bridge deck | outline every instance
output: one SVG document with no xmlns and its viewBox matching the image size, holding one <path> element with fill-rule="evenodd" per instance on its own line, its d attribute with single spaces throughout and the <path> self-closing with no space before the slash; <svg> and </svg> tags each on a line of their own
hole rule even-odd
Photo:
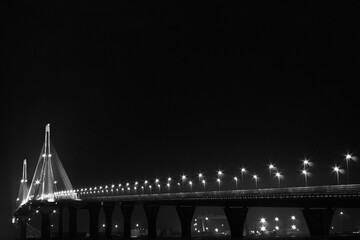
<svg viewBox="0 0 360 240">
<path fill-rule="evenodd" d="M 348 204 L 347 201 L 351 201 L 350 207 L 359 204 L 360 200 L 360 184 L 354 184 L 352 185 L 335 185 L 321 186 L 299 187 L 282 188 L 260 189 L 234 190 L 221 191 L 197 192 L 162 193 L 146 194 L 121 194 L 117 193 L 99 194 L 87 194 L 83 193 L 79 195 L 81 201 L 105 201 L 132 202 L 151 203 L 160 202 L 166 205 L 172 205 L 180 202 L 195 203 L 199 205 L 222 205 L 225 203 L 237 204 L 239 205 L 244 204 L 257 206 L 261 202 L 267 201 L 273 205 L 287 206 L 286 202 L 293 206 L 296 202 L 308 200 L 324 203 L 331 201 L 333 202 L 340 201 L 344 204 Z M 281 200 L 278 204 L 275 202 Z"/>
</svg>

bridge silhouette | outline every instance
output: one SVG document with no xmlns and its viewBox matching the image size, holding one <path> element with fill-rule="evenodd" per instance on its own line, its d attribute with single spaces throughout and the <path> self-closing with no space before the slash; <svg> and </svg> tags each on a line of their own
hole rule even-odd
<svg viewBox="0 0 360 240">
<path fill-rule="evenodd" d="M 138 183 L 122 185 L 103 186 L 88 188 L 73 189 L 71 184 L 53 147 L 50 150 L 50 126 L 46 125 L 45 141 L 31 185 L 27 188 L 27 175 L 25 166 L 17 201 L 19 205 L 14 214 L 15 221 L 20 227 L 20 239 L 26 239 L 26 230 L 28 219 L 37 212 L 41 212 L 41 239 L 50 239 L 51 220 L 50 216 L 56 209 L 59 217 L 58 236 L 59 240 L 64 237 L 63 224 L 63 212 L 66 207 L 69 212 L 69 239 L 77 239 L 77 210 L 86 209 L 89 213 L 89 233 L 91 239 L 99 239 L 99 218 L 100 210 L 103 209 L 105 216 L 105 229 L 106 237 L 112 239 L 112 216 L 116 205 L 120 207 L 124 221 L 124 238 L 131 238 L 131 219 L 134 207 L 138 205 L 142 206 L 145 213 L 148 225 L 148 239 L 156 239 L 156 221 L 159 210 L 162 206 L 175 206 L 181 225 L 181 238 L 191 239 L 191 225 L 196 206 L 218 206 L 223 207 L 230 229 L 232 239 L 243 239 L 244 224 L 250 207 L 272 207 L 301 208 L 311 237 L 315 239 L 325 239 L 329 238 L 329 232 L 335 208 L 360 208 L 360 184 L 335 185 L 276 188 L 207 191 L 167 192 L 145 192 L 143 185 L 138 187 Z M 27 195 L 23 191 L 28 191 Z"/>
</svg>

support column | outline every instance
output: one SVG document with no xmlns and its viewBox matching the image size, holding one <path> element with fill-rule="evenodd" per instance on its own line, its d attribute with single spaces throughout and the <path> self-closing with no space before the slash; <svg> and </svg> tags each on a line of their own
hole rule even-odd
<svg viewBox="0 0 360 240">
<path fill-rule="evenodd" d="M 59 224 L 58 229 L 58 237 L 59 239 L 63 239 L 63 211 L 64 207 L 63 205 L 59 205 L 58 212 L 59 216 L 58 223 Z"/>
<path fill-rule="evenodd" d="M 151 239 L 156 239 L 156 221 L 160 206 L 156 205 L 144 205 L 144 210 L 147 218 L 148 230 L 148 238 Z"/>
<path fill-rule="evenodd" d="M 72 239 L 76 239 L 77 237 L 77 210 L 76 208 L 72 206 L 68 206 L 69 214 L 69 238 Z"/>
<path fill-rule="evenodd" d="M 121 205 L 120 207 L 123 215 L 124 223 L 124 238 L 129 239 L 131 238 L 131 218 L 134 207 L 133 205 Z"/>
<path fill-rule="evenodd" d="M 90 239 L 98 239 L 99 237 L 99 219 L 100 207 L 101 207 L 99 203 L 89 203 L 87 207 L 87 208 L 89 212 L 89 227 Z"/>
<path fill-rule="evenodd" d="M 248 208 L 246 207 L 233 207 L 225 206 L 224 211 L 228 221 L 231 233 L 231 238 L 234 239 L 242 239 L 243 237 L 243 233 L 244 225 L 246 218 L 248 210 Z"/>
<path fill-rule="evenodd" d="M 196 207 L 194 206 L 177 206 L 176 209 L 178 215 L 181 223 L 181 237 L 185 239 L 190 239 L 191 237 L 191 226 L 193 215 L 195 211 Z"/>
<path fill-rule="evenodd" d="M 114 208 L 115 207 L 114 203 L 106 203 L 103 205 L 103 209 L 105 214 L 105 224 L 106 237 L 107 239 L 111 239 L 112 235 L 112 216 Z"/>
<path fill-rule="evenodd" d="M 52 209 L 48 207 L 44 207 L 40 209 L 41 217 L 42 215 L 41 230 L 41 239 L 44 240 L 49 240 L 51 237 L 51 228 L 50 215 L 52 211 Z"/>
<path fill-rule="evenodd" d="M 323 209 L 314 209 L 306 208 L 302 210 L 302 211 L 308 227 L 310 235 L 312 239 L 322 239 L 320 240 L 328 239 L 329 235 L 329 232 L 334 212 L 334 209 L 329 208 Z"/>
<path fill-rule="evenodd" d="M 19 217 L 20 233 L 20 239 L 22 240 L 26 240 L 26 228 L 27 216 L 26 218 L 22 217 Z"/>
</svg>

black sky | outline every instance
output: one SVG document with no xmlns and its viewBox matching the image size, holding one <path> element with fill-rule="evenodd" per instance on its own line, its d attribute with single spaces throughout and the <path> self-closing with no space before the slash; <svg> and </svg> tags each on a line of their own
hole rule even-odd
<svg viewBox="0 0 360 240">
<path fill-rule="evenodd" d="M 359 9 L 357 1 L 347 1 L 336 4 L 316 1 L 268 2 L 240 1 L 213 1 L 187 4 L 141 1 L 120 1 L 108 3 L 94 3 L 86 1 L 17 1 L 2 4 L 0 8 L 3 19 L 1 24 L 3 57 L 1 94 L 3 106 L 2 115 L 2 188 L 6 190 L 1 200 L 1 227 L 11 219 L 11 205 L 15 200 L 21 173 L 21 161 L 27 157 L 31 176 L 41 149 L 45 124 L 51 123 L 53 142 L 73 184 L 79 186 L 178 175 L 184 172 L 194 174 L 203 169 L 210 175 L 219 168 L 233 175 L 242 164 L 261 174 L 266 174 L 266 163 L 275 162 L 289 178 L 288 185 L 302 185 L 301 178 L 297 176 L 301 158 L 309 157 L 315 162 L 313 184 L 334 184 L 334 177 L 329 175 L 330 167 L 334 162 L 340 163 L 347 151 L 359 154 L 359 89 L 355 84 L 359 77 L 359 35 L 358 24 Z M 354 181 L 360 182 L 355 172 L 360 170 L 359 163 L 353 163 Z"/>
</svg>

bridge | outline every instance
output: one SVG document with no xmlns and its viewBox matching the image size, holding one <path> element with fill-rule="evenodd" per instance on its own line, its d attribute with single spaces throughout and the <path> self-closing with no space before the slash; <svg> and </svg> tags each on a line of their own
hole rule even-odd
<svg viewBox="0 0 360 240">
<path fill-rule="evenodd" d="M 242 239 L 246 217 L 250 207 L 276 207 L 301 208 L 311 237 L 315 239 L 325 239 L 329 238 L 329 232 L 335 208 L 360 208 L 360 184 L 335 185 L 280 188 L 231 190 L 205 191 L 199 191 L 159 192 L 145 191 L 145 187 L 151 188 L 151 184 L 146 181 L 141 185 L 137 182 L 132 184 L 103 186 L 88 188 L 73 189 L 59 158 L 50 142 L 50 126 L 47 125 L 45 133 L 45 141 L 31 185 L 27 189 L 26 161 L 23 166 L 24 171 L 20 186 L 18 199 L 19 205 L 14 215 L 16 220 L 20 227 L 20 233 L 21 239 L 26 239 L 26 229 L 28 218 L 40 211 L 42 217 L 41 232 L 41 239 L 50 239 L 50 228 L 51 224 L 50 217 L 55 209 L 59 215 L 58 238 L 63 238 L 63 212 L 66 207 L 69 212 L 69 237 L 74 240 L 77 235 L 77 210 L 86 209 L 89 213 L 89 233 L 91 239 L 99 239 L 99 216 L 101 208 L 105 212 L 106 227 L 105 232 L 108 239 L 112 239 L 112 217 L 115 207 L 120 207 L 124 220 L 124 238 L 129 239 L 131 235 L 131 218 L 135 206 L 139 205 L 143 207 L 148 224 L 148 239 L 156 239 L 156 221 L 159 210 L 162 206 L 175 206 L 181 225 L 181 237 L 187 239 L 191 239 L 191 225 L 196 206 L 219 206 L 223 207 L 231 232 L 231 239 Z M 153 184 L 161 189 L 158 180 Z"/>
</svg>

